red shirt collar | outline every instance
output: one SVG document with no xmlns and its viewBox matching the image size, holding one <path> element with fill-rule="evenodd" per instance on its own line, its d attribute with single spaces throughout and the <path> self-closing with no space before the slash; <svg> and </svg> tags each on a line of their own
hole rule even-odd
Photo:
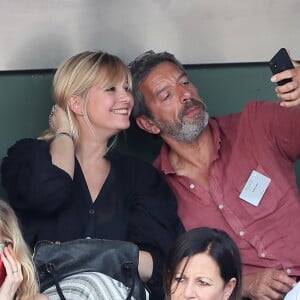
<svg viewBox="0 0 300 300">
<path fill-rule="evenodd" d="M 165 143 L 164 143 L 161 148 L 159 156 L 154 161 L 153 165 L 160 170 L 165 174 L 176 174 L 176 173 L 173 168 L 169 159 L 169 155 L 170 147 Z M 214 144 L 215 146 L 214 148 L 213 161 L 217 159 L 219 156 L 219 151 L 221 144 L 221 138 L 220 129 L 217 121 L 215 118 L 211 118 L 210 117 L 208 126 L 210 126 L 213 137 Z"/>
</svg>

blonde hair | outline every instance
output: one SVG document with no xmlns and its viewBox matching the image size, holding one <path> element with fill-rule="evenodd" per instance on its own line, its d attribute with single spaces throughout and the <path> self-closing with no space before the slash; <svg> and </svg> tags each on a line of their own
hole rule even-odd
<svg viewBox="0 0 300 300">
<path fill-rule="evenodd" d="M 80 134 L 77 125 L 75 116 L 68 106 L 68 100 L 73 96 L 80 96 L 85 101 L 83 114 L 89 126 L 91 127 L 86 111 L 86 108 L 88 100 L 89 90 L 99 82 L 103 88 L 108 88 L 116 84 L 125 78 L 128 82 L 129 89 L 131 90 L 132 82 L 130 71 L 121 59 L 117 56 L 100 51 L 96 52 L 86 51 L 73 56 L 68 59 L 59 66 L 55 74 L 53 84 L 54 95 L 55 103 L 64 109 L 67 113 L 71 129 L 71 133 L 75 142 L 78 140 Z M 47 140 L 51 140 L 54 136 L 53 132 L 48 130 L 41 138 Z"/>
<path fill-rule="evenodd" d="M 32 256 L 28 246 L 23 238 L 18 220 L 13 210 L 9 205 L 9 204 L 2 200 L 0 200 L 0 229 L 2 233 L 4 241 L 12 243 L 13 250 L 15 254 L 17 260 L 20 262 L 23 276 L 23 280 L 18 289 L 16 293 L 16 297 L 13 299 L 20 300 L 32 300 L 38 291 L 39 288 L 36 275 L 36 272 L 32 258 Z"/>
</svg>

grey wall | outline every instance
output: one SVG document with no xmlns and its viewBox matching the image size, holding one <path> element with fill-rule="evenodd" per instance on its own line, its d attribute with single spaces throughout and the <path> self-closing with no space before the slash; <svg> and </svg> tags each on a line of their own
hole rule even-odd
<svg viewBox="0 0 300 300">
<path fill-rule="evenodd" d="M 153 49 L 158 51 L 167 49 L 172 52 L 185 64 L 206 63 L 263 62 L 268 60 L 280 47 L 287 47 L 295 59 L 300 59 L 300 41 L 299 37 L 300 19 L 300 6 L 298 0 L 209 0 L 187 0 L 183 1 L 175 0 L 55 0 L 48 1 L 33 0 L 0 0 L 0 34 L 1 38 L 0 57 L 0 70 L 8 70 L 56 68 L 59 63 L 69 56 L 87 49 L 103 49 L 118 55 L 127 62 L 146 50 Z"/>
</svg>

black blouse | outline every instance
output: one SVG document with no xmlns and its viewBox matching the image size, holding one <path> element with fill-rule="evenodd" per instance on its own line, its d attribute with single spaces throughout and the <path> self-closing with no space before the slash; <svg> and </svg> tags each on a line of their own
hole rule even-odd
<svg viewBox="0 0 300 300">
<path fill-rule="evenodd" d="M 65 241 L 80 238 L 101 238 L 123 240 L 132 242 L 138 245 L 139 249 L 151 252 L 154 262 L 154 271 L 148 287 L 153 286 L 153 293 L 151 299 L 162 299 L 161 280 L 161 273 L 164 258 L 175 239 L 184 230 L 177 215 L 177 205 L 175 197 L 157 170 L 149 164 L 141 160 L 113 151 L 109 152 L 106 158 L 111 162 L 111 170 L 99 194 L 93 203 L 79 162 L 75 160 L 75 170 L 73 179 L 63 170 L 52 164 L 48 142 L 34 139 L 24 139 L 19 141 L 9 149 L 7 155 L 3 160 L 1 168 L 2 178 L 2 183 L 7 193 L 8 199 L 20 219 L 25 239 L 32 248 L 38 240 Z"/>
</svg>

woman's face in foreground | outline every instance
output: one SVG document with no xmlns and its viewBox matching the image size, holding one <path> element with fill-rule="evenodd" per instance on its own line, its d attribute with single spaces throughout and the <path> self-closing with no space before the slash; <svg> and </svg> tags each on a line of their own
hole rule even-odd
<svg viewBox="0 0 300 300">
<path fill-rule="evenodd" d="M 133 98 L 128 86 L 127 80 L 125 78 L 121 81 L 112 86 L 105 88 L 101 87 L 101 82 L 90 89 L 89 94 L 89 99 L 87 105 L 87 114 L 89 118 L 92 125 L 96 131 L 100 129 L 102 133 L 107 132 L 109 136 L 115 134 L 121 130 L 127 129 L 130 125 L 129 117 L 133 107 Z"/>
<path fill-rule="evenodd" d="M 179 265 L 172 282 L 171 291 L 171 300 L 191 299 L 212 300 L 227 300 L 230 296 L 236 284 L 236 279 L 232 278 L 226 285 L 222 278 L 221 278 L 219 266 L 213 259 L 213 258 L 206 253 L 200 253 L 191 257 L 184 271 L 183 276 L 182 274 L 187 258 L 184 258 Z"/>
</svg>

